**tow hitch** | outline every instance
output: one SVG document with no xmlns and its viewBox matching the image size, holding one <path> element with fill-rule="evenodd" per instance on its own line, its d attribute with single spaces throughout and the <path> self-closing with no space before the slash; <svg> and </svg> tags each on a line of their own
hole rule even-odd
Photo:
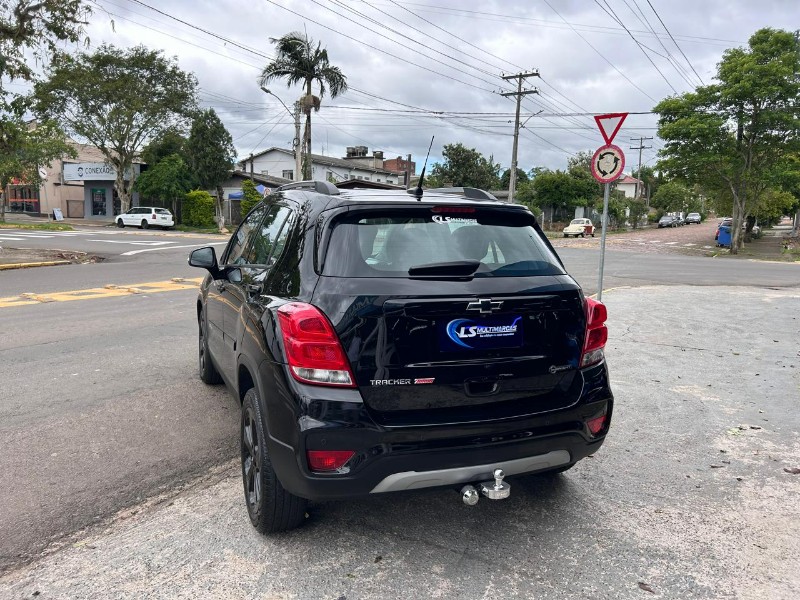
<svg viewBox="0 0 800 600">
<path fill-rule="evenodd" d="M 495 480 L 479 484 L 481 493 L 488 498 L 492 500 L 498 500 L 507 498 L 510 494 L 510 485 L 504 482 L 504 472 L 500 469 L 496 469 L 493 473 Z M 477 489 L 472 485 L 465 485 L 461 490 L 462 501 L 469 506 L 473 506 L 477 504 L 480 497 Z"/>
</svg>

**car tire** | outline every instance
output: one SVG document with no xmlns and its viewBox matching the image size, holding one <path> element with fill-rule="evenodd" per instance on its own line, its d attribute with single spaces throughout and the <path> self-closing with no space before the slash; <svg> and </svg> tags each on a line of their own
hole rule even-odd
<svg viewBox="0 0 800 600">
<path fill-rule="evenodd" d="M 585 233 L 581 233 L 580 236 L 580 237 L 585 238 Z"/>
<path fill-rule="evenodd" d="M 564 239 L 565 238 L 568 238 L 569 237 L 568 234 L 564 233 L 566 234 L 563 234 Z"/>
<path fill-rule="evenodd" d="M 148 224 L 147 220 L 142 219 L 140 227 L 142 229 L 146 229 L 148 228 Z"/>
<path fill-rule="evenodd" d="M 119 228 L 123 228 L 126 226 L 121 218 L 117 220 L 117 225 Z"/>
<path fill-rule="evenodd" d="M 591 237 L 593 237 L 594 239 L 595 235 L 594 232 L 593 234 L 592 232 Z"/>
<path fill-rule="evenodd" d="M 198 364 L 200 379 L 205 383 L 211 385 L 218 384 L 222 382 L 221 376 L 213 364 L 209 351 L 208 342 L 208 331 L 207 320 L 205 317 L 205 312 L 202 308 L 198 317 Z"/>
<path fill-rule="evenodd" d="M 286 531 L 299 527 L 305 520 L 308 501 L 286 491 L 281 484 L 272 466 L 266 447 L 266 439 L 263 415 L 256 389 L 251 387 L 245 394 L 242 407 L 240 432 L 241 436 L 240 444 L 243 486 L 248 513 L 252 524 L 260 533 L 265 534 Z"/>
</svg>

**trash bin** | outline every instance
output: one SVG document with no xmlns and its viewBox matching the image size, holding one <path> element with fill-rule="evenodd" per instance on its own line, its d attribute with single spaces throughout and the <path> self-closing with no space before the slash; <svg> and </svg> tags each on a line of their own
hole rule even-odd
<svg viewBox="0 0 800 600">
<path fill-rule="evenodd" d="M 731 247 L 731 226 L 724 225 L 720 226 L 718 239 L 717 242 L 718 246 L 723 247 Z"/>
</svg>

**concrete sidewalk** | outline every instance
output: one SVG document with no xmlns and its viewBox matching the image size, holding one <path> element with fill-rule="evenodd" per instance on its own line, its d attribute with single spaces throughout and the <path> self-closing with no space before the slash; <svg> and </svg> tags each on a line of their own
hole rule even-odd
<svg viewBox="0 0 800 600">
<path fill-rule="evenodd" d="M 513 492 L 508 500 L 465 507 L 451 490 L 438 490 L 311 505 L 307 525 L 290 533 L 263 538 L 250 525 L 244 504 L 238 464 L 222 465 L 191 489 L 167 495 L 122 514 L 97 529 L 66 541 L 63 548 L 0 579 L 0 598 L 347 598 L 635 598 L 796 598 L 800 585 L 800 476 L 790 472 L 800 465 L 800 426 L 796 408 L 800 390 L 800 313 L 800 290 L 729 287 L 662 286 L 608 290 L 603 296 L 610 314 L 607 355 L 616 402 L 611 431 L 603 449 L 566 474 L 555 477 L 509 478 Z"/>
<path fill-rule="evenodd" d="M 6 223 L 30 225 L 35 225 L 45 223 L 57 224 L 57 223 L 75 226 L 100 227 L 114 227 L 116 222 L 112 219 L 87 219 L 65 218 L 60 221 L 56 221 L 48 216 L 37 217 L 18 213 L 6 213 L 5 218 Z"/>
</svg>

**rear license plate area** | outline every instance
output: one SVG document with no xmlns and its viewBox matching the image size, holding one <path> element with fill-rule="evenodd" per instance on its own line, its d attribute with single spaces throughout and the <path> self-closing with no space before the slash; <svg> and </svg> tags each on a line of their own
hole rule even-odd
<svg viewBox="0 0 800 600">
<path fill-rule="evenodd" d="M 443 322 L 439 327 L 439 346 L 441 351 L 450 352 L 475 351 L 506 348 L 520 348 L 523 344 L 523 320 L 521 315 L 507 315 L 482 318 L 458 318 Z"/>
</svg>

